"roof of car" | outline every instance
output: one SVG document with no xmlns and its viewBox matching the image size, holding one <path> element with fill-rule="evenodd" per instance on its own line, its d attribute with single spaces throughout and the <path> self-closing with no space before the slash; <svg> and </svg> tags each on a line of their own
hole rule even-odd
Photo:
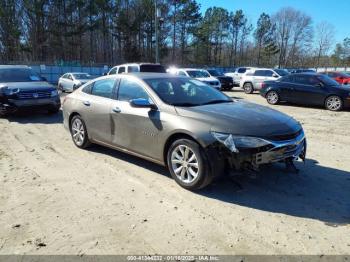
<svg viewBox="0 0 350 262">
<path fill-rule="evenodd" d="M 162 78 L 182 78 L 185 76 L 180 76 L 167 73 L 160 73 L 142 72 L 134 72 L 136 73 L 124 74 L 121 75 L 133 75 L 141 79 L 145 79 Z M 115 76 L 121 76 L 119 75 L 112 75 Z"/>
<path fill-rule="evenodd" d="M 194 68 L 179 68 L 177 70 L 193 71 L 206 70 L 208 69 Z"/>
</svg>

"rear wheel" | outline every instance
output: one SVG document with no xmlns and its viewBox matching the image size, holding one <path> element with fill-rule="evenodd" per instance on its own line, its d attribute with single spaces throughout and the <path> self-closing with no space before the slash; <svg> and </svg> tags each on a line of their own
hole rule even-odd
<svg viewBox="0 0 350 262">
<path fill-rule="evenodd" d="M 184 188 L 190 190 L 194 190 L 202 188 L 208 185 L 212 181 L 214 177 L 208 164 L 207 156 L 203 149 L 195 142 L 191 140 L 185 139 L 179 139 L 174 142 L 170 147 L 167 153 L 167 162 L 168 168 L 172 176 L 177 183 Z"/>
<path fill-rule="evenodd" d="M 338 111 L 342 110 L 343 106 L 343 102 L 341 98 L 338 96 L 332 95 L 334 96 L 330 96 L 326 99 L 325 104 L 326 109 L 333 111 Z"/>
<path fill-rule="evenodd" d="M 254 90 L 253 87 L 254 86 L 250 83 L 246 83 L 243 85 L 243 89 L 246 94 L 252 94 Z"/>
<path fill-rule="evenodd" d="M 275 105 L 279 103 L 280 99 L 280 98 L 277 92 L 275 91 L 269 91 L 266 95 L 266 99 L 269 104 Z"/>
<path fill-rule="evenodd" d="M 87 148 L 91 143 L 89 140 L 87 130 L 85 123 L 82 118 L 78 115 L 77 115 L 73 117 L 71 121 L 71 125 L 70 129 L 72 138 L 75 145 L 80 148 Z"/>
</svg>

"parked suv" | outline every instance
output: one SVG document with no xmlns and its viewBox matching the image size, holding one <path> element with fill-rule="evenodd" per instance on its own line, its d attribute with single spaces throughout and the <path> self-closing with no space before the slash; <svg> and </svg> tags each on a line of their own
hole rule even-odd
<svg viewBox="0 0 350 262">
<path fill-rule="evenodd" d="M 234 72 L 231 72 L 225 73 L 225 77 L 226 76 L 232 77 L 235 85 L 239 85 L 241 80 L 244 75 L 255 69 L 251 67 L 237 67 Z"/>
<path fill-rule="evenodd" d="M 35 72 L 30 67 L 24 66 L 0 66 L 0 115 L 3 116 L 16 111 L 19 109 L 34 108 L 42 108 L 47 109 L 49 113 L 57 113 L 59 110 L 61 105 L 59 96 L 56 88 L 50 84 L 42 77 Z"/>
<path fill-rule="evenodd" d="M 271 81 L 279 79 L 281 77 L 289 74 L 286 70 L 280 69 L 256 69 L 254 72 L 246 74 L 241 80 L 240 85 L 241 88 L 243 88 L 244 92 L 248 94 L 252 94 L 255 90 L 259 90 L 261 89 L 264 82 L 265 81 Z"/>
<path fill-rule="evenodd" d="M 108 73 L 108 75 L 119 74 L 126 73 L 145 72 L 163 73 L 167 73 L 165 69 L 162 65 L 158 64 L 150 63 L 127 63 L 129 64 L 124 64 L 113 67 Z"/>
</svg>

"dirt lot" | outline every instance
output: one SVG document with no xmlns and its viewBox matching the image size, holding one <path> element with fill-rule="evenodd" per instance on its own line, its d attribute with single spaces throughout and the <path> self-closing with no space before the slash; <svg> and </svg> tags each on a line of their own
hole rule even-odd
<svg viewBox="0 0 350 262">
<path fill-rule="evenodd" d="M 164 168 L 140 159 L 97 146 L 85 151 L 75 147 L 63 127 L 61 114 L 51 117 L 41 113 L 31 116 L 14 116 L 0 121 L 0 254 L 199 254 L 350 254 L 350 112 L 333 113 L 322 109 L 281 105 L 274 108 L 291 115 L 301 122 L 305 129 L 309 145 L 306 164 L 298 163 L 299 175 L 286 173 L 282 166 L 275 166 L 261 173 L 257 178 L 239 177 L 223 179 L 203 191 L 195 193 L 181 189 L 170 177 Z M 236 90 L 228 95 L 266 105 L 266 101 L 257 95 L 246 95 Z"/>
</svg>

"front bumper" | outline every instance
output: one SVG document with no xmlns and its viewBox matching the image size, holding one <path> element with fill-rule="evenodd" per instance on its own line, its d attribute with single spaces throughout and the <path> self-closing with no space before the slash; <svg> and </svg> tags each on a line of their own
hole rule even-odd
<svg viewBox="0 0 350 262">
<path fill-rule="evenodd" d="M 47 109 L 54 108 L 58 108 L 62 105 L 61 104 L 59 96 L 55 96 L 57 97 L 46 98 L 30 99 L 7 99 L 6 101 L 2 101 L 0 104 L 1 110 L 2 108 L 3 113 L 13 113 L 23 108 L 43 108 Z"/>
<path fill-rule="evenodd" d="M 282 162 L 300 159 L 305 160 L 306 155 L 307 145 L 306 139 L 303 131 L 301 130 L 295 134 L 294 138 L 286 140 L 275 141 L 267 140 L 271 143 L 262 147 L 254 148 L 241 148 L 237 147 L 238 151 L 236 152 L 231 151 L 227 146 L 220 142 L 217 142 L 216 145 L 217 151 L 221 159 L 228 163 L 231 169 L 241 170 L 248 169 L 258 170 L 260 165 L 278 162 Z"/>
</svg>

